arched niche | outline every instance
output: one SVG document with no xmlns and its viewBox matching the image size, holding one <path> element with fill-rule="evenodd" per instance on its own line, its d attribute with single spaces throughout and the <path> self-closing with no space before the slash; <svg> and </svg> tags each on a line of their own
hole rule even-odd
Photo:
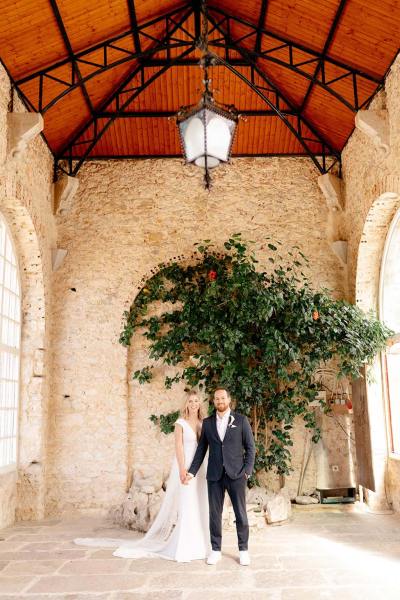
<svg viewBox="0 0 400 600">
<path fill-rule="evenodd" d="M 144 338 L 139 330 L 134 332 L 127 350 L 127 488 L 131 486 L 134 476 L 150 485 L 154 483 L 157 487 L 166 481 L 174 454 L 174 436 L 162 433 L 159 426 L 149 419 L 152 414 L 158 415 L 180 410 L 185 400 L 185 384 L 181 382 L 174 384 L 171 389 L 166 389 L 164 382 L 166 376 L 174 376 L 177 372 L 182 370 L 183 364 L 181 363 L 175 367 L 166 365 L 159 361 L 150 361 L 148 352 L 149 341 Z M 140 384 L 132 378 L 134 372 L 150 364 L 154 367 L 153 372 L 153 377 L 150 384 Z M 150 307 L 147 316 L 159 314 L 166 307 L 160 303 Z M 152 272 L 156 271 L 155 267 Z"/>
<path fill-rule="evenodd" d="M 388 230 L 382 257 L 379 287 L 379 316 L 394 333 L 385 352 L 382 357 L 383 381 L 386 406 L 388 447 L 389 456 L 388 465 L 388 486 L 394 510 L 400 511 L 400 404 L 399 400 L 400 364 L 400 305 L 398 301 L 400 292 L 400 263 L 399 259 L 400 237 L 400 208 L 397 208 Z"/>
<path fill-rule="evenodd" d="M 356 273 L 356 303 L 364 312 L 373 311 L 379 315 L 379 295 L 382 259 L 387 235 L 394 216 L 400 205 L 400 186 L 395 182 L 391 184 L 392 191 L 384 191 L 378 195 L 372 204 L 366 217 L 358 249 Z M 366 384 L 367 392 L 367 409 L 369 415 L 372 469 L 375 482 L 375 491 L 367 490 L 367 500 L 369 508 L 375 512 L 384 512 L 390 509 L 390 495 L 388 489 L 388 449 L 385 392 L 383 383 L 384 375 L 382 368 L 381 357 L 377 357 L 373 365 L 368 367 L 369 373 Z"/>
<path fill-rule="evenodd" d="M 43 519 L 45 508 L 45 439 L 47 424 L 47 383 L 44 378 L 44 355 L 46 328 L 45 317 L 45 300 L 42 261 L 38 238 L 30 213 L 24 204 L 13 197 L 0 197 L 0 210 L 7 224 L 13 240 L 19 268 L 21 287 L 22 314 L 21 329 L 21 352 L 20 375 L 18 457 L 17 471 L 8 473 L 3 482 L 5 493 L 9 499 L 6 513 L 2 513 L 2 521 L 11 523 L 15 520 Z"/>
</svg>

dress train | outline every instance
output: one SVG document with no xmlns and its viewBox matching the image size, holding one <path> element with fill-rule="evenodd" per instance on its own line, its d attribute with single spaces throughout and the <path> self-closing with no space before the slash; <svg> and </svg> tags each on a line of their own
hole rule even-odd
<svg viewBox="0 0 400 600">
<path fill-rule="evenodd" d="M 211 549 L 209 538 L 209 518 L 206 474 L 206 466 L 204 462 L 196 477 L 190 481 L 188 485 L 184 485 L 180 482 L 179 469 L 176 457 L 174 457 L 166 487 L 166 492 L 158 514 L 146 534 L 140 539 L 131 540 L 127 538 L 77 538 L 73 541 L 79 545 L 99 547 L 117 547 L 112 555 L 127 558 L 159 557 L 180 562 L 188 562 L 192 560 L 203 559 L 208 555 Z M 183 439 L 185 462 L 185 467 L 189 468 L 197 446 L 197 436 L 189 424 L 185 419 L 180 418 L 176 422 L 183 427 Z"/>
</svg>

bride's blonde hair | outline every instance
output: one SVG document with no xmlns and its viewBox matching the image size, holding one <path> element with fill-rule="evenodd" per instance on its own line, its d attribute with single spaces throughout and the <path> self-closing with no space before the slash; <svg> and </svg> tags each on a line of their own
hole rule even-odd
<svg viewBox="0 0 400 600">
<path fill-rule="evenodd" d="M 193 395 L 198 397 L 199 395 L 196 389 L 190 389 L 186 394 L 186 399 L 184 404 L 180 412 L 181 412 L 181 417 L 185 419 L 189 418 L 189 408 L 188 404 L 190 399 Z M 200 403 L 197 416 L 199 420 L 203 420 L 204 416 L 203 410 L 202 408 L 202 404 L 200 401 Z"/>
</svg>

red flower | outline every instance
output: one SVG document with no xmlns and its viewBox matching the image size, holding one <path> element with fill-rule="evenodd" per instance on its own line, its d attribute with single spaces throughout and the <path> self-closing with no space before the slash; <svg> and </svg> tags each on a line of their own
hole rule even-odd
<svg viewBox="0 0 400 600">
<path fill-rule="evenodd" d="M 319 314 L 318 310 L 314 310 L 312 314 L 312 317 L 314 321 L 318 320 L 319 318 Z"/>
<path fill-rule="evenodd" d="M 215 281 L 217 278 L 217 272 L 213 270 L 208 272 L 208 277 L 210 281 Z"/>
<path fill-rule="evenodd" d="M 346 400 L 346 405 L 349 411 L 350 410 L 352 409 L 352 401 L 349 399 Z"/>
</svg>

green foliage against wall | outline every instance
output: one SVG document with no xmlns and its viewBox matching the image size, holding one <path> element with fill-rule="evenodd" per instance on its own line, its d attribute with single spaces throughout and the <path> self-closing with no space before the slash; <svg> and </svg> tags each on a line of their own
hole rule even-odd
<svg viewBox="0 0 400 600">
<path fill-rule="evenodd" d="M 151 414 L 150 419 L 154 424 L 158 424 L 162 432 L 166 434 L 174 432 L 175 424 L 176 420 L 180 417 L 180 411 L 174 411 L 166 415 L 162 414 L 160 416 L 152 415 Z"/>
<path fill-rule="evenodd" d="M 283 260 L 279 253 L 280 242 L 265 241 L 265 247 L 270 252 L 264 268 L 257 262 L 254 243 L 244 241 L 239 233 L 224 243 L 224 253 L 215 251 L 209 240 L 196 245 L 199 261 L 187 266 L 175 262 L 168 265 L 160 264 L 158 272 L 148 280 L 135 299 L 129 311 L 124 312 L 125 324 L 119 340 L 125 346 L 129 346 L 133 333 L 138 329 L 150 341 L 149 358 L 177 368 L 175 376 L 165 378 L 166 388 L 183 379 L 189 387 L 200 386 L 210 397 L 216 384 L 228 387 L 236 401 L 237 410 L 249 416 L 257 444 L 256 471 L 273 469 L 279 474 L 288 474 L 290 470 L 290 448 L 293 444 L 291 436 L 295 418 L 299 416 L 313 432 L 313 442 L 317 441 L 320 435 L 315 422 L 315 409 L 310 405 L 315 399 L 317 392 L 313 379 L 315 372 L 326 362 L 336 357 L 339 376 L 356 377 L 362 364 L 371 360 L 383 348 L 391 332 L 373 316 L 366 316 L 357 307 L 346 302 L 332 299 L 326 290 L 313 290 L 305 271 L 308 261 L 298 247 L 293 247 L 287 254 L 288 259 Z M 133 375 L 140 383 L 151 383 L 152 368 L 148 366 Z M 149 306 L 159 302 L 168 303 L 160 316 L 148 316 Z M 160 424 L 165 431 L 172 428 L 167 414 Z"/>
</svg>

